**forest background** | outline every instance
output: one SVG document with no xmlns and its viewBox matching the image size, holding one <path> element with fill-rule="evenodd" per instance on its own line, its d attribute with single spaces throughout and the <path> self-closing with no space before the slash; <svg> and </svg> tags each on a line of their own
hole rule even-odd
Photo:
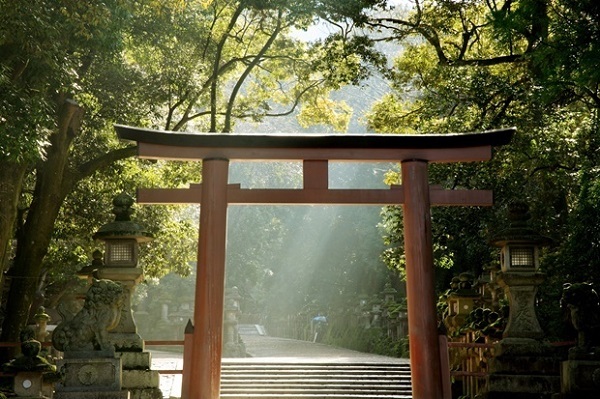
<svg viewBox="0 0 600 399">
<path fill-rule="evenodd" d="M 134 192 L 135 187 L 178 187 L 200 181 L 200 165 L 134 160 L 135 147 L 117 140 L 112 125 L 116 123 L 178 131 L 232 132 L 274 118 L 275 123 L 259 125 L 267 131 L 282 131 L 277 119 L 291 114 L 300 126 L 318 131 L 346 131 L 352 118 L 352 99 L 339 98 L 340 89 L 353 84 L 361 97 L 371 83 L 370 75 L 385 80 L 387 87 L 362 120 L 368 132 L 403 134 L 464 132 L 516 126 L 519 131 L 510 145 L 497 150 L 491 163 L 431 166 L 430 180 L 447 188 L 493 188 L 496 202 L 495 208 L 434 208 L 434 245 L 439 290 L 444 290 L 450 277 L 465 270 L 477 275 L 498 257 L 487 241 L 495 229 L 506 224 L 504 206 L 515 199 L 529 202 L 534 227 L 555 241 L 546 251 L 541 268 L 549 276 L 540 291 L 539 312 L 546 331 L 557 336 L 562 332 L 557 304 L 563 282 L 600 281 L 600 222 L 598 166 L 600 83 L 600 6 L 593 0 L 454 0 L 389 2 L 382 0 L 333 1 L 329 0 L 138 0 L 1 2 L 0 9 L 0 262 L 2 273 L 2 341 L 17 341 L 18 333 L 41 303 L 52 308 L 77 280 L 74 275 L 99 245 L 90 238 L 110 217 L 111 199 L 121 191 Z M 230 225 L 229 239 L 237 243 L 228 256 L 228 284 L 262 296 L 302 273 L 311 275 L 314 283 L 299 291 L 297 302 L 345 300 L 403 274 L 402 220 L 398 207 L 358 212 L 350 208 L 325 215 L 318 209 L 289 209 L 251 208 Z M 149 279 L 171 272 L 187 275 L 195 257 L 196 221 L 190 208 L 137 207 L 136 219 L 144 222 L 156 239 L 143 249 L 142 264 Z M 297 184 L 299 170 L 293 165 L 269 164 L 267 171 L 250 166 L 240 167 L 238 175 L 255 185 Z M 393 165 L 355 170 L 351 177 L 379 173 L 381 182 L 399 182 Z M 308 41 L 303 33 L 316 25 L 327 26 L 327 34 Z M 326 222 L 313 230 L 298 231 L 299 220 Z M 300 242 L 293 233 L 302 233 L 313 241 Z M 311 262 L 319 267 L 313 272 L 302 264 Z M 366 231 L 357 242 L 355 231 Z M 325 230 L 333 241 L 322 238 Z M 294 245 L 299 252 L 286 253 Z M 391 55 L 389 48 L 403 50 Z"/>
</svg>

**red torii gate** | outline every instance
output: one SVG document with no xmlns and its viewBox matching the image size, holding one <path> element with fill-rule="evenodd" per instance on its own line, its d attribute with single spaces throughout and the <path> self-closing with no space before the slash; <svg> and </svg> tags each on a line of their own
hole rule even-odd
<svg viewBox="0 0 600 399">
<path fill-rule="evenodd" d="M 403 205 L 410 357 L 413 397 L 417 399 L 439 399 L 443 397 L 443 379 L 438 338 L 431 231 L 430 205 L 492 206 L 492 191 L 468 190 L 445 190 L 428 184 L 428 162 L 469 162 L 491 160 L 492 147 L 507 144 L 515 132 L 513 128 L 476 133 L 439 135 L 268 135 L 246 134 L 195 134 L 159 131 L 116 125 L 119 138 L 138 142 L 138 155 L 145 159 L 202 160 L 202 184 L 193 185 L 188 189 L 138 189 L 138 203 L 197 203 L 201 205 L 194 321 L 193 345 L 190 364 L 185 364 L 185 373 L 191 375 L 188 386 L 182 387 L 190 399 L 218 399 L 220 386 L 227 206 L 231 204 L 318 204 Z M 229 160 L 303 160 L 303 189 L 242 189 L 240 185 L 228 184 Z M 402 186 L 394 186 L 389 189 L 328 189 L 328 164 L 330 160 L 342 161 L 401 162 Z"/>
</svg>

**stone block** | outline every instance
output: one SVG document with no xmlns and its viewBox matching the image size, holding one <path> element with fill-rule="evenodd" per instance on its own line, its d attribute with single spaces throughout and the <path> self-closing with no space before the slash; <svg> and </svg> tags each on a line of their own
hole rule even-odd
<svg viewBox="0 0 600 399">
<path fill-rule="evenodd" d="M 518 375 L 508 374 L 490 374 L 487 379 L 486 389 L 488 393 L 488 398 L 498 398 L 503 397 L 515 399 L 522 396 L 514 396 L 517 395 L 539 395 L 536 397 L 543 397 L 540 395 L 549 395 L 560 391 L 560 377 L 556 376 L 530 375 L 522 374 Z M 505 396 L 499 395 L 504 393 Z"/>
<path fill-rule="evenodd" d="M 130 395 L 128 391 L 118 391 L 114 392 L 55 392 L 53 399 L 131 399 Z"/>
<path fill-rule="evenodd" d="M 537 340 L 528 338 L 505 338 L 495 344 L 494 347 L 495 356 L 549 356 L 552 352 L 551 348 Z"/>
<path fill-rule="evenodd" d="M 159 386 L 160 380 L 159 372 L 155 370 L 123 370 L 122 375 L 122 386 L 124 389 L 143 388 L 155 388 Z"/>
<path fill-rule="evenodd" d="M 146 388 L 142 389 L 136 389 L 130 390 L 130 399 L 163 399 L 163 395 L 162 391 L 158 388 Z"/>
<path fill-rule="evenodd" d="M 490 373 L 513 374 L 523 373 L 530 374 L 560 375 L 560 360 L 554 357 L 536 356 L 500 356 L 490 359 L 489 366 Z"/>
<path fill-rule="evenodd" d="M 584 397 L 584 395 L 594 395 L 594 397 L 600 397 L 600 361 L 580 360 L 569 360 L 562 363 L 561 376 L 561 392 L 567 394 L 575 394 L 579 397 Z"/>
<path fill-rule="evenodd" d="M 43 377 L 42 373 L 38 372 L 18 372 L 14 378 L 14 382 L 13 387 L 15 394 L 20 397 L 42 397 L 43 385 Z"/>
<path fill-rule="evenodd" d="M 143 352 L 145 347 L 143 339 L 136 333 L 120 333 L 110 332 L 109 337 L 110 341 L 114 344 L 115 350 L 118 352 Z"/>
<path fill-rule="evenodd" d="M 498 392 L 493 392 L 481 397 L 487 399 L 557 399 L 553 396 L 556 394 L 544 393 L 520 393 Z M 562 397 L 558 399 L 563 399 Z"/>
<path fill-rule="evenodd" d="M 151 365 L 151 352 L 118 352 L 121 358 L 122 366 L 123 370 L 149 370 Z"/>
</svg>

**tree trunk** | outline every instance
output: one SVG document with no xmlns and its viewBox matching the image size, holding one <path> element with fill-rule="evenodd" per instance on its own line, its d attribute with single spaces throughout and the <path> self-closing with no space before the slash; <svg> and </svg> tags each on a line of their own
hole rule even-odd
<svg viewBox="0 0 600 399">
<path fill-rule="evenodd" d="M 24 176 L 27 166 L 22 164 L 5 161 L 0 163 L 0 274 L 0 292 L 2 292 L 4 283 L 4 273 L 7 269 L 10 258 L 10 252 L 11 248 L 10 243 L 14 234 L 14 225 L 16 218 L 18 201 Z"/>
<path fill-rule="evenodd" d="M 8 311 L 4 320 L 0 340 L 11 342 L 18 341 L 20 331 L 25 325 L 28 319 L 31 305 L 34 299 L 42 266 L 43 259 L 46 254 L 52 236 L 54 224 L 62 203 L 72 186 L 72 179 L 67 178 L 68 174 L 67 166 L 70 144 L 80 128 L 82 112 L 81 108 L 74 102 L 63 97 L 59 100 L 57 113 L 58 117 L 56 132 L 51 136 L 51 144 L 48 149 L 46 159 L 39 164 L 36 171 L 36 182 L 33 200 L 27 214 L 27 218 L 17 244 L 17 252 L 11 271 L 12 280 L 7 300 L 7 307 Z"/>
<path fill-rule="evenodd" d="M 118 160 L 134 156 L 137 152 L 136 145 L 120 148 L 104 154 L 73 169 L 73 164 L 69 169 L 69 157 L 72 143 L 79 131 L 83 114 L 83 110 L 74 102 L 63 97 L 59 102 L 57 113 L 58 117 L 57 130 L 51 137 L 46 159 L 36 167 L 36 184 L 32 202 L 28 211 L 26 220 L 18 239 L 16 256 L 11 271 L 12 280 L 6 301 L 8 311 L 2 325 L 2 333 L 0 341 L 11 342 L 18 341 L 20 330 L 27 324 L 41 276 L 43 261 L 53 236 L 54 225 L 64 200 L 80 180 L 91 175 L 96 171 L 109 165 Z M 7 361 L 13 357 L 13 353 L 0 353 L 0 361 Z"/>
</svg>

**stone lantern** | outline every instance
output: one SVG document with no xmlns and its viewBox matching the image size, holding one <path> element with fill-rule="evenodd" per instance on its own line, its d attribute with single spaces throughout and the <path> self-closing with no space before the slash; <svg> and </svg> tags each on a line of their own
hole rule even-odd
<svg viewBox="0 0 600 399">
<path fill-rule="evenodd" d="M 93 260 L 92 260 L 91 264 L 83 266 L 76 274 L 82 280 L 87 280 L 88 284 L 91 284 L 94 275 L 96 271 L 104 265 L 103 258 L 103 253 L 99 250 L 95 250 L 92 255 Z"/>
<path fill-rule="evenodd" d="M 469 273 L 463 273 L 452 279 L 451 288 L 448 293 L 446 300 L 448 307 L 448 313 L 444 320 L 444 322 L 450 333 L 454 334 L 459 332 L 464 325 L 469 314 L 473 311 L 475 304 L 481 297 L 479 293 L 472 287 L 473 283 L 473 276 Z"/>
<path fill-rule="evenodd" d="M 395 298 L 397 293 L 396 289 L 392 287 L 392 284 L 388 281 L 386 283 L 382 292 L 384 299 L 384 303 L 386 304 L 390 304 L 395 303 Z"/>
<path fill-rule="evenodd" d="M 241 313 L 240 303 L 241 297 L 238 287 L 233 287 L 226 289 L 225 294 L 224 319 L 223 344 L 223 357 L 245 357 L 246 355 L 244 346 L 240 339 L 238 329 L 238 319 Z"/>
<path fill-rule="evenodd" d="M 35 331 L 36 339 L 41 342 L 46 342 L 49 335 L 47 328 L 48 322 L 52 319 L 46 312 L 44 307 L 40 306 L 34 316 L 34 318 L 36 325 Z"/>
<path fill-rule="evenodd" d="M 97 267 L 93 274 L 98 278 L 107 279 L 119 282 L 124 286 L 126 295 L 125 305 L 119 325 L 110 334 L 117 351 L 143 351 L 143 341 L 138 334 L 131 309 L 131 298 L 136 285 L 143 279 L 143 270 L 138 266 L 139 250 L 139 244 L 150 241 L 152 237 L 141 225 L 131 220 L 131 216 L 133 212 L 131 208 L 134 202 L 133 198 L 125 193 L 121 193 L 113 199 L 113 208 L 112 212 L 115 216 L 115 220 L 100 227 L 92 238 L 105 242 L 104 264 L 100 265 L 96 261 Z"/>
<path fill-rule="evenodd" d="M 115 220 L 100 227 L 100 228 L 92 238 L 101 240 L 105 242 L 105 252 L 104 263 L 106 267 L 113 268 L 136 268 L 138 265 L 139 247 L 139 243 L 151 241 L 152 237 L 141 225 L 131 220 L 131 215 L 135 212 L 131 208 L 134 202 L 134 198 L 123 192 L 113 199 L 113 208 L 112 212 L 115 216 Z"/>
<path fill-rule="evenodd" d="M 499 286 L 503 288 L 510 306 L 507 324 L 501 339 L 495 346 L 494 357 L 490 360 L 489 374 L 486 378 L 486 398 L 546 398 L 560 389 L 559 365 L 550 347 L 541 341 L 544 335 L 535 312 L 535 299 L 538 287 L 544 280 L 546 274 L 539 272 L 539 253 L 541 247 L 550 243 L 550 239 L 542 236 L 527 225 L 530 217 L 527 204 L 517 202 L 509 206 L 509 227 L 492 238 L 491 243 L 501 248 L 500 271 L 496 274 L 495 279 Z"/>
<path fill-rule="evenodd" d="M 539 272 L 539 255 L 541 247 L 550 244 L 551 240 L 541 235 L 532 229 L 528 223 L 530 216 L 527 204 L 516 201 L 509 206 L 509 227 L 491 239 L 493 245 L 501 248 L 500 265 L 501 270 L 496 276 L 496 281 L 504 290 L 510 306 L 509 320 L 502 337 L 541 339 L 544 334 L 540 326 L 535 313 L 535 298 L 538 286 L 545 280 L 545 274 Z"/>
</svg>

